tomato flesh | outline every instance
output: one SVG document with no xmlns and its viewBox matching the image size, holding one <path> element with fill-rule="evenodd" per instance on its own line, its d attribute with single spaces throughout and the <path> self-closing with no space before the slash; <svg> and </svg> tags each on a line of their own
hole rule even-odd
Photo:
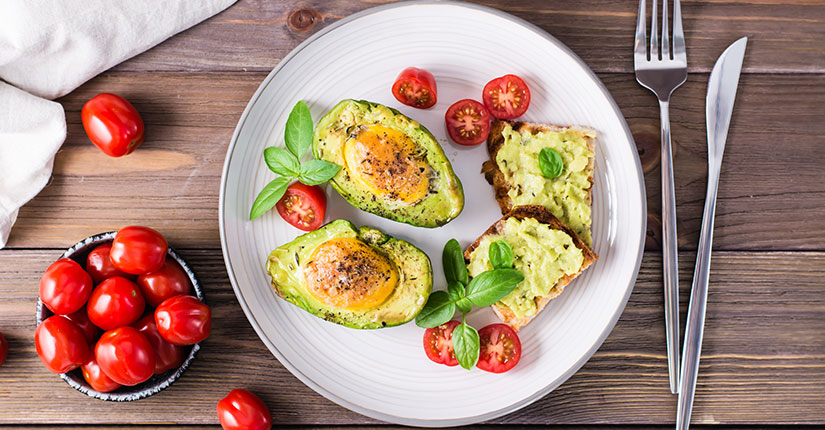
<svg viewBox="0 0 825 430">
<path fill-rule="evenodd" d="M 468 146 L 477 145 L 485 141 L 489 135 L 490 127 L 490 116 L 486 108 L 480 103 L 471 99 L 464 99 L 455 103 L 449 107 L 445 115 L 446 128 L 451 139 L 458 144 Z"/>
<path fill-rule="evenodd" d="M 477 367 L 483 370 L 494 373 L 502 373 L 511 369 L 519 362 L 521 355 L 521 345 L 520 340 L 516 332 L 507 325 L 498 323 L 489 325 L 483 328 L 479 332 L 480 344 L 480 353 Z"/>
<path fill-rule="evenodd" d="M 178 295 L 164 301 L 155 311 L 154 316 L 158 331 L 165 340 L 173 344 L 181 346 L 195 344 L 207 338 L 211 330 L 211 309 L 196 297 L 184 295 Z"/>
<path fill-rule="evenodd" d="M 426 329 L 423 340 L 425 352 L 428 358 L 433 362 L 450 366 L 456 366 L 458 364 L 452 342 L 452 335 L 454 328 L 461 322 L 453 320 L 434 328 L 430 328 Z"/>
<path fill-rule="evenodd" d="M 88 301 L 87 312 L 89 319 L 94 325 L 105 330 L 110 330 L 133 323 L 139 319 L 145 310 L 145 300 L 138 286 L 134 283 L 122 277 L 113 277 L 107 279 L 96 287 Z"/>
<path fill-rule="evenodd" d="M 483 101 L 492 116 L 499 119 L 511 119 L 516 118 L 524 114 L 527 110 L 529 106 L 531 98 L 529 89 L 524 81 L 516 75 L 509 74 L 492 80 L 486 84 L 483 90 Z"/>
<path fill-rule="evenodd" d="M 159 270 L 139 276 L 137 282 L 148 304 L 153 307 L 156 307 L 165 300 L 176 295 L 191 293 L 191 284 L 188 276 L 178 264 L 172 260 L 167 260 Z"/>
<path fill-rule="evenodd" d="M 168 248 L 168 244 L 165 238 L 157 231 L 148 227 L 134 226 L 128 226 L 120 229 L 113 240 L 110 255 L 111 261 L 116 268 L 129 274 L 138 275 L 153 272 L 160 269 L 164 264 Z"/>
<path fill-rule="evenodd" d="M 234 389 L 225 397 L 218 402 L 216 407 L 218 416 L 221 426 L 224 430 L 271 430 L 272 422 L 271 414 L 266 405 L 258 396 L 244 389 Z"/>
<path fill-rule="evenodd" d="M 131 386 L 147 381 L 154 373 L 155 363 L 155 355 L 150 343 L 143 334 L 133 327 L 129 326 L 124 326 L 105 332 L 95 346 L 95 359 L 104 373 L 114 381 L 122 385 Z"/>
<path fill-rule="evenodd" d="M 73 323 L 65 317 L 59 315 L 55 315 L 43 321 L 37 328 L 35 334 L 35 345 L 38 356 L 47 368 L 54 373 L 65 373 L 83 365 L 90 357 L 90 350 L 82 331 Z"/>
<path fill-rule="evenodd" d="M 392 92 L 394 96 L 399 102 L 412 107 L 423 109 L 429 108 L 436 104 L 437 100 L 437 89 L 434 77 L 431 73 L 423 69 L 412 67 L 408 67 L 402 71 L 397 78 L 392 88 Z"/>
<path fill-rule="evenodd" d="M 41 277 L 39 291 L 40 299 L 47 308 L 56 314 L 64 315 L 72 313 L 83 307 L 92 292 L 92 278 L 76 261 L 66 258 L 61 258 L 50 265 Z"/>
<path fill-rule="evenodd" d="M 107 93 L 102 93 L 87 101 L 82 108 L 81 117 L 83 126 L 91 142 L 107 155 L 114 157 L 120 157 L 131 153 L 144 142 L 145 135 L 144 124 L 139 114 L 132 104 L 118 95 Z"/>
<path fill-rule="evenodd" d="M 316 229 L 322 225 L 324 220 L 326 205 L 326 196 L 322 188 L 318 186 L 309 186 L 299 182 L 295 182 L 288 187 L 286 193 L 276 205 L 276 208 L 281 217 L 291 225 L 303 231 L 311 231 Z"/>
</svg>

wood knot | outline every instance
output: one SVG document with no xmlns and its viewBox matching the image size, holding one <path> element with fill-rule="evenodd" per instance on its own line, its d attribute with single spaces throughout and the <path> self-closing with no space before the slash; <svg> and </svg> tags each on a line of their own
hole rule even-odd
<svg viewBox="0 0 825 430">
<path fill-rule="evenodd" d="M 640 124 L 631 126 L 632 133 L 640 160 L 644 173 L 647 173 L 654 169 L 660 162 L 661 153 L 660 136 L 660 129 L 650 124 Z"/>
<path fill-rule="evenodd" d="M 662 224 L 659 216 L 649 211 L 647 215 L 646 234 L 644 249 L 647 251 L 657 250 L 662 249 Z"/>
<path fill-rule="evenodd" d="M 294 32 L 303 33 L 311 31 L 314 27 L 321 17 L 319 13 L 316 9 L 309 7 L 300 7 L 289 13 L 288 20 L 288 25 L 290 30 Z"/>
</svg>

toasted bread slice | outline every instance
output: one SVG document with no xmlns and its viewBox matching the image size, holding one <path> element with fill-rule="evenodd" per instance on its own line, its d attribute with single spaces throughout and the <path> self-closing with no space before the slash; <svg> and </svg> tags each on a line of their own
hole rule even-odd
<svg viewBox="0 0 825 430">
<path fill-rule="evenodd" d="M 552 229 L 565 231 L 572 239 L 574 245 L 582 251 L 583 257 L 582 265 L 577 273 L 561 277 L 550 290 L 548 295 L 535 298 L 536 310 L 535 314 L 518 318 L 513 311 L 499 303 L 492 306 L 493 310 L 502 321 L 517 331 L 532 320 L 545 306 L 550 300 L 562 293 L 564 287 L 568 284 L 598 259 L 598 255 L 589 248 L 574 231 L 561 222 L 545 207 L 536 205 L 517 206 L 497 221 L 464 251 L 465 262 L 469 264 L 471 254 L 479 245 L 484 236 L 498 234 L 503 234 L 505 221 L 512 217 L 519 219 L 532 218 L 541 223 L 548 225 Z"/>
<path fill-rule="evenodd" d="M 585 140 L 588 148 L 591 152 L 595 152 L 594 142 L 595 138 L 595 131 L 580 127 L 564 127 L 524 122 L 520 121 L 493 120 L 487 144 L 490 160 L 484 162 L 481 171 L 489 183 L 494 187 L 495 197 L 503 214 L 509 213 L 515 205 L 509 193 L 511 189 L 517 188 L 518 184 L 508 182 L 505 175 L 499 167 L 496 160 L 499 151 L 506 142 L 502 132 L 508 124 L 516 131 L 528 131 L 534 135 L 540 132 L 554 132 L 577 131 Z M 594 157 L 589 157 L 588 163 L 585 168 L 588 173 L 588 180 L 590 185 L 586 190 L 586 199 L 588 206 L 592 206 L 592 192 L 594 165 Z M 590 226 L 588 225 L 585 231 L 576 232 L 590 245 L 592 241 L 590 237 Z M 547 205 L 538 198 L 522 204 Z M 566 220 L 563 213 L 555 213 L 565 224 L 570 224 L 570 220 Z"/>
</svg>

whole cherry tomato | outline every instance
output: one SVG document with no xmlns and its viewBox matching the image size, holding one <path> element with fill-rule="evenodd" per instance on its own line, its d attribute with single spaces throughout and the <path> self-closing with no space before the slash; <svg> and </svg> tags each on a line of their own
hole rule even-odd
<svg viewBox="0 0 825 430">
<path fill-rule="evenodd" d="M 8 348 L 8 343 L 2 333 L 0 333 L 0 366 L 2 366 L 5 361 L 7 357 L 9 346 Z"/>
<path fill-rule="evenodd" d="M 157 231 L 148 227 L 134 226 L 129 226 L 120 229 L 115 236 L 110 253 L 110 258 L 115 267 L 127 273 L 138 275 L 149 273 L 160 269 L 164 264 L 168 248 L 168 244 L 165 238 Z"/>
<path fill-rule="evenodd" d="M 254 394 L 244 389 L 235 389 L 217 403 L 217 412 L 221 426 L 225 430 L 267 430 L 271 429 L 272 423 L 271 415 L 267 407 L 261 399 Z"/>
<path fill-rule="evenodd" d="M 65 373 L 78 367 L 85 363 L 91 355 L 88 344 L 81 330 L 73 323 L 65 317 L 59 315 L 55 315 L 43 321 L 37 328 L 35 334 L 35 343 L 37 354 L 46 367 L 51 371 L 58 374 Z"/>
<path fill-rule="evenodd" d="M 324 220 L 326 205 L 326 196 L 322 188 L 316 185 L 312 186 L 306 185 L 300 182 L 293 182 L 287 189 L 284 195 L 276 204 L 276 208 L 281 217 L 291 225 L 303 231 L 311 231 L 316 229 L 322 225 Z"/>
<path fill-rule="evenodd" d="M 165 300 L 171 297 L 182 294 L 186 295 L 191 293 L 191 287 L 189 277 L 177 263 L 172 260 L 167 260 L 159 270 L 139 276 L 137 282 L 141 289 L 146 300 L 151 307 L 156 307 Z"/>
<path fill-rule="evenodd" d="M 39 293 L 41 299 L 48 309 L 57 314 L 63 315 L 72 313 L 82 308 L 91 294 L 93 285 L 90 275 L 75 261 L 67 258 L 61 258 L 50 265 L 41 277 Z"/>
<path fill-rule="evenodd" d="M 100 333 L 100 328 L 94 325 L 90 320 L 87 313 L 87 309 L 85 307 L 73 313 L 64 316 L 71 321 L 81 330 L 84 335 L 84 337 L 90 345 L 94 345 L 95 342 Z"/>
<path fill-rule="evenodd" d="M 82 108 L 81 117 L 83 126 L 90 140 L 103 152 L 112 157 L 120 157 L 131 153 L 143 143 L 145 135 L 143 121 L 134 106 L 118 95 L 107 93 L 102 93 L 87 101 Z"/>
<path fill-rule="evenodd" d="M 155 355 L 150 343 L 143 334 L 133 327 L 129 326 L 124 326 L 106 332 L 102 335 L 95 348 L 95 359 L 104 373 L 114 381 L 122 385 L 132 386 L 148 380 L 154 373 L 155 363 Z"/>
<path fill-rule="evenodd" d="M 133 323 L 139 319 L 145 310 L 145 300 L 138 286 L 134 283 L 122 277 L 113 277 L 107 279 L 97 286 L 92 293 L 87 306 L 87 314 L 93 324 L 105 330 L 110 330 Z"/>
<path fill-rule="evenodd" d="M 121 387 L 121 384 L 117 383 L 104 373 L 96 361 L 94 357 L 80 367 L 84 378 L 93 389 L 99 392 L 111 392 Z"/>
<path fill-rule="evenodd" d="M 392 88 L 392 92 L 395 98 L 400 102 L 406 105 L 422 109 L 426 109 L 431 107 L 437 103 L 437 93 L 436 82 L 433 75 L 426 70 L 414 67 L 408 67 L 402 71 L 396 80 Z"/>
<path fill-rule="evenodd" d="M 120 276 L 134 281 L 134 276 L 126 273 L 116 268 L 110 260 L 110 252 L 112 245 L 111 243 L 106 243 L 97 247 L 89 253 L 87 257 L 86 270 L 91 276 L 95 283 L 99 283 L 110 277 Z"/>
<path fill-rule="evenodd" d="M 180 346 L 169 343 L 160 336 L 153 315 L 146 315 L 133 325 L 139 332 L 145 336 L 151 345 L 155 353 L 155 363 L 154 374 L 161 374 L 169 370 L 179 367 L 184 362 L 184 348 Z"/>
<path fill-rule="evenodd" d="M 189 345 L 197 343 L 207 338 L 211 330 L 211 308 L 194 296 L 179 295 L 168 299 L 159 305 L 154 314 L 158 330 L 161 336 L 169 342 L 178 345 Z"/>
</svg>

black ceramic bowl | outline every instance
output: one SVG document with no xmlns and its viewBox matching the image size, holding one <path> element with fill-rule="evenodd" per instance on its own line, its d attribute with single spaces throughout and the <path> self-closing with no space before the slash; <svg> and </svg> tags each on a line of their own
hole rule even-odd
<svg viewBox="0 0 825 430">
<path fill-rule="evenodd" d="M 79 368 L 59 376 L 75 389 L 91 397 L 102 400 L 122 402 L 138 400 L 155 394 L 168 387 L 182 375 L 192 362 L 200 348 L 200 343 L 185 347 L 185 359 L 179 368 L 170 370 L 160 375 L 153 375 L 149 380 L 134 386 L 123 386 L 111 392 L 103 393 L 95 390 L 85 381 Z M 85 268 L 87 254 L 99 245 L 113 241 L 116 232 L 112 231 L 88 237 L 69 248 L 60 258 L 71 258 Z M 203 291 L 194 273 L 180 255 L 169 247 L 167 257 L 177 262 L 188 276 L 195 294 L 200 300 L 204 301 Z M 45 307 L 40 299 L 37 300 L 36 321 L 38 326 L 45 319 L 51 316 L 52 312 Z"/>
</svg>

